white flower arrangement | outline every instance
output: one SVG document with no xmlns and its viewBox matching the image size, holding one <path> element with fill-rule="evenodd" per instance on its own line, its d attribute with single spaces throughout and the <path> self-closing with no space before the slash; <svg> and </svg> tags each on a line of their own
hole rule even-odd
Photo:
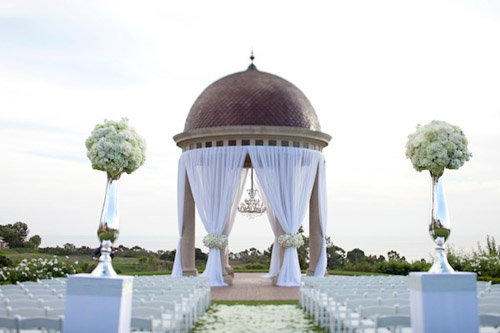
<svg viewBox="0 0 500 333">
<path fill-rule="evenodd" d="M 452 169 L 459 169 L 465 162 L 469 160 L 472 156 L 467 147 L 468 141 L 460 127 L 442 121 L 433 120 L 429 124 L 422 126 L 418 125 L 416 132 L 409 135 L 406 147 L 406 155 L 411 161 L 416 171 L 429 170 L 433 177 L 440 177 L 443 173 L 445 168 Z"/>
<path fill-rule="evenodd" d="M 293 247 L 298 248 L 304 244 L 304 240 L 303 239 L 302 234 L 298 233 L 297 234 L 293 234 L 285 233 L 287 234 L 283 234 L 278 237 L 278 242 L 281 247 L 286 248 Z"/>
<path fill-rule="evenodd" d="M 203 243 L 206 247 L 211 248 L 215 248 L 224 249 L 228 244 L 228 239 L 226 235 L 221 235 L 207 234 L 203 239 Z"/>
<path fill-rule="evenodd" d="M 296 305 L 229 305 L 215 304 L 202 316 L 199 319 L 194 330 L 196 332 L 232 333 L 237 332 L 271 332 L 275 333 L 286 332 L 313 332 L 317 331 L 313 322 L 306 314 L 305 312 Z"/>
<path fill-rule="evenodd" d="M 131 173 L 144 164 L 146 145 L 145 140 L 139 136 L 134 128 L 128 126 L 128 119 L 123 117 L 120 121 L 104 120 L 104 124 L 97 124 L 89 137 L 85 142 L 87 149 L 87 156 L 91 162 L 94 169 L 105 171 L 111 177 L 118 179 L 122 172 Z"/>
</svg>

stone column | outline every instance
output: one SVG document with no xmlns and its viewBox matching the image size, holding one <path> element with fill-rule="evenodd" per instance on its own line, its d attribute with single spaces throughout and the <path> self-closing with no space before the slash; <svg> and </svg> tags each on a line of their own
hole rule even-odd
<svg viewBox="0 0 500 333">
<path fill-rule="evenodd" d="M 227 264 L 228 264 L 226 260 L 227 258 L 227 247 L 225 248 L 220 250 L 221 262 L 223 278 L 225 283 L 229 285 L 233 285 L 232 284 L 233 277 L 225 270 Z"/>
<path fill-rule="evenodd" d="M 281 271 L 281 269 L 283 262 L 285 248 L 281 247 L 280 248 L 280 257 L 279 255 L 280 261 L 279 266 Z M 272 284 L 274 287 L 277 283 L 279 272 L 277 275 L 272 278 Z M 279 235 L 281 235 L 285 234 L 285 232 L 283 228 L 279 224 Z"/>
<path fill-rule="evenodd" d="M 189 181 L 186 173 L 184 202 L 183 217 L 183 223 L 181 245 L 183 276 L 197 276 L 197 271 L 195 265 L 195 204 Z"/>
<path fill-rule="evenodd" d="M 318 177 L 318 172 L 317 172 L 310 200 L 309 211 L 309 267 L 307 271 L 307 276 L 313 276 L 320 256 L 322 244 L 323 237 L 322 237 L 320 221 L 319 204 Z"/>
</svg>

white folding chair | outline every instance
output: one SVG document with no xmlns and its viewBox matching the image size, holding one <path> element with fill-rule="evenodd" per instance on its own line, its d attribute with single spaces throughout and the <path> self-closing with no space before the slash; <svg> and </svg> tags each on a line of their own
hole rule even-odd
<svg viewBox="0 0 500 333">
<path fill-rule="evenodd" d="M 21 318 L 38 317 L 46 317 L 46 309 L 42 309 L 37 307 L 28 307 L 24 308 L 16 308 L 11 310 L 11 315 L 17 315 L 21 317 Z"/>
<path fill-rule="evenodd" d="M 51 299 L 51 300 L 44 301 L 46 300 L 40 300 L 40 304 L 42 307 L 59 308 L 64 307 L 65 305 L 65 300 L 63 299 Z"/>
<path fill-rule="evenodd" d="M 149 316 L 151 317 L 132 317 L 131 320 L 131 331 L 142 331 L 155 332 L 155 325 L 153 316 Z"/>
<path fill-rule="evenodd" d="M 500 296 L 490 296 L 484 295 L 486 296 L 480 297 L 478 299 L 478 304 L 500 304 Z"/>
<path fill-rule="evenodd" d="M 163 321 L 162 326 L 165 331 L 169 332 L 177 330 L 180 330 L 180 326 L 182 322 L 182 317 L 178 309 L 179 305 L 173 301 L 152 301 L 150 302 L 144 302 L 138 306 L 145 307 L 161 307 L 163 310 L 162 319 Z"/>
<path fill-rule="evenodd" d="M 7 306 L 9 306 L 12 308 L 19 308 L 36 307 L 40 307 L 41 304 L 42 303 L 36 300 L 24 299 L 16 299 L 14 300 L 10 300 L 6 302 Z"/>
<path fill-rule="evenodd" d="M 379 299 L 356 299 L 352 300 L 346 300 L 346 308 L 345 317 L 341 319 L 343 328 L 348 330 L 348 332 L 353 332 L 353 327 L 357 325 L 359 320 L 359 316 L 358 309 L 361 307 L 376 306 L 380 305 Z"/>
<path fill-rule="evenodd" d="M 137 318 L 144 318 L 149 319 L 147 318 L 153 317 L 153 328 L 152 332 L 158 332 L 156 331 L 163 332 L 163 307 L 150 307 L 144 306 L 142 307 L 133 307 L 131 316 Z"/>
<path fill-rule="evenodd" d="M 411 317 L 406 315 L 392 315 L 388 316 L 375 316 L 375 332 L 379 332 L 379 328 L 385 328 L 391 330 L 389 331 L 395 333 L 397 329 L 406 328 L 411 328 Z"/>
<path fill-rule="evenodd" d="M 485 303 L 487 304 L 479 304 L 478 307 L 479 314 L 496 314 L 500 315 L 500 304 L 491 304 Z"/>
<path fill-rule="evenodd" d="M 479 315 L 480 327 L 480 332 L 485 332 L 486 327 L 487 328 L 493 328 L 495 332 L 499 332 L 500 322 L 500 315 L 494 314 L 481 314 Z"/>
<path fill-rule="evenodd" d="M 395 307 L 392 306 L 376 305 L 374 306 L 368 306 L 364 307 L 362 306 L 358 308 L 358 317 L 356 325 L 352 325 L 356 328 L 356 333 L 364 333 L 367 328 L 375 328 L 375 316 L 386 316 L 395 314 Z"/>
<path fill-rule="evenodd" d="M 62 332 L 63 324 L 63 317 L 54 318 L 38 317 L 32 317 L 28 318 L 19 318 L 19 328 L 22 330 L 39 330 L 43 332 Z"/>
<path fill-rule="evenodd" d="M 14 332 L 18 333 L 19 331 L 19 319 L 21 319 L 17 316 L 12 317 L 8 317 L 0 316 L 0 329 L 7 330 L 9 331 L 7 332 Z"/>
<path fill-rule="evenodd" d="M 55 308 L 49 307 L 45 307 L 46 315 L 46 317 L 53 318 L 57 318 L 61 316 L 64 316 L 64 311 L 65 311 L 64 307 L 59 307 Z"/>
</svg>

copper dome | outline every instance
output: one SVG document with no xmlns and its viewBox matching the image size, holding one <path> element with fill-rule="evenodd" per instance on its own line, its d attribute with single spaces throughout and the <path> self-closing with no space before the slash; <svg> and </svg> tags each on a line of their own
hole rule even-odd
<svg viewBox="0 0 500 333">
<path fill-rule="evenodd" d="M 184 131 L 204 128 L 228 126 L 278 126 L 302 128 L 314 131 L 321 131 L 320 124 L 314 109 L 308 99 L 299 89 L 289 82 L 275 75 L 257 70 L 254 65 L 250 65 L 246 71 L 235 73 L 222 78 L 207 87 L 197 99 L 193 105 L 186 120 Z"/>
</svg>

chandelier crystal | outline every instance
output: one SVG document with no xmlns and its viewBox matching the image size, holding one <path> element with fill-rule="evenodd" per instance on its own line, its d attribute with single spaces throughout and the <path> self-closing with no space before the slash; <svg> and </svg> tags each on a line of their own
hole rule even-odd
<svg viewBox="0 0 500 333">
<path fill-rule="evenodd" d="M 247 216 L 252 219 L 256 216 L 261 216 L 266 210 L 266 206 L 257 198 L 256 198 L 258 190 L 254 189 L 253 182 L 253 168 L 251 168 L 251 188 L 247 191 L 249 198 L 243 200 L 237 208 L 237 210 L 245 216 Z"/>
</svg>

